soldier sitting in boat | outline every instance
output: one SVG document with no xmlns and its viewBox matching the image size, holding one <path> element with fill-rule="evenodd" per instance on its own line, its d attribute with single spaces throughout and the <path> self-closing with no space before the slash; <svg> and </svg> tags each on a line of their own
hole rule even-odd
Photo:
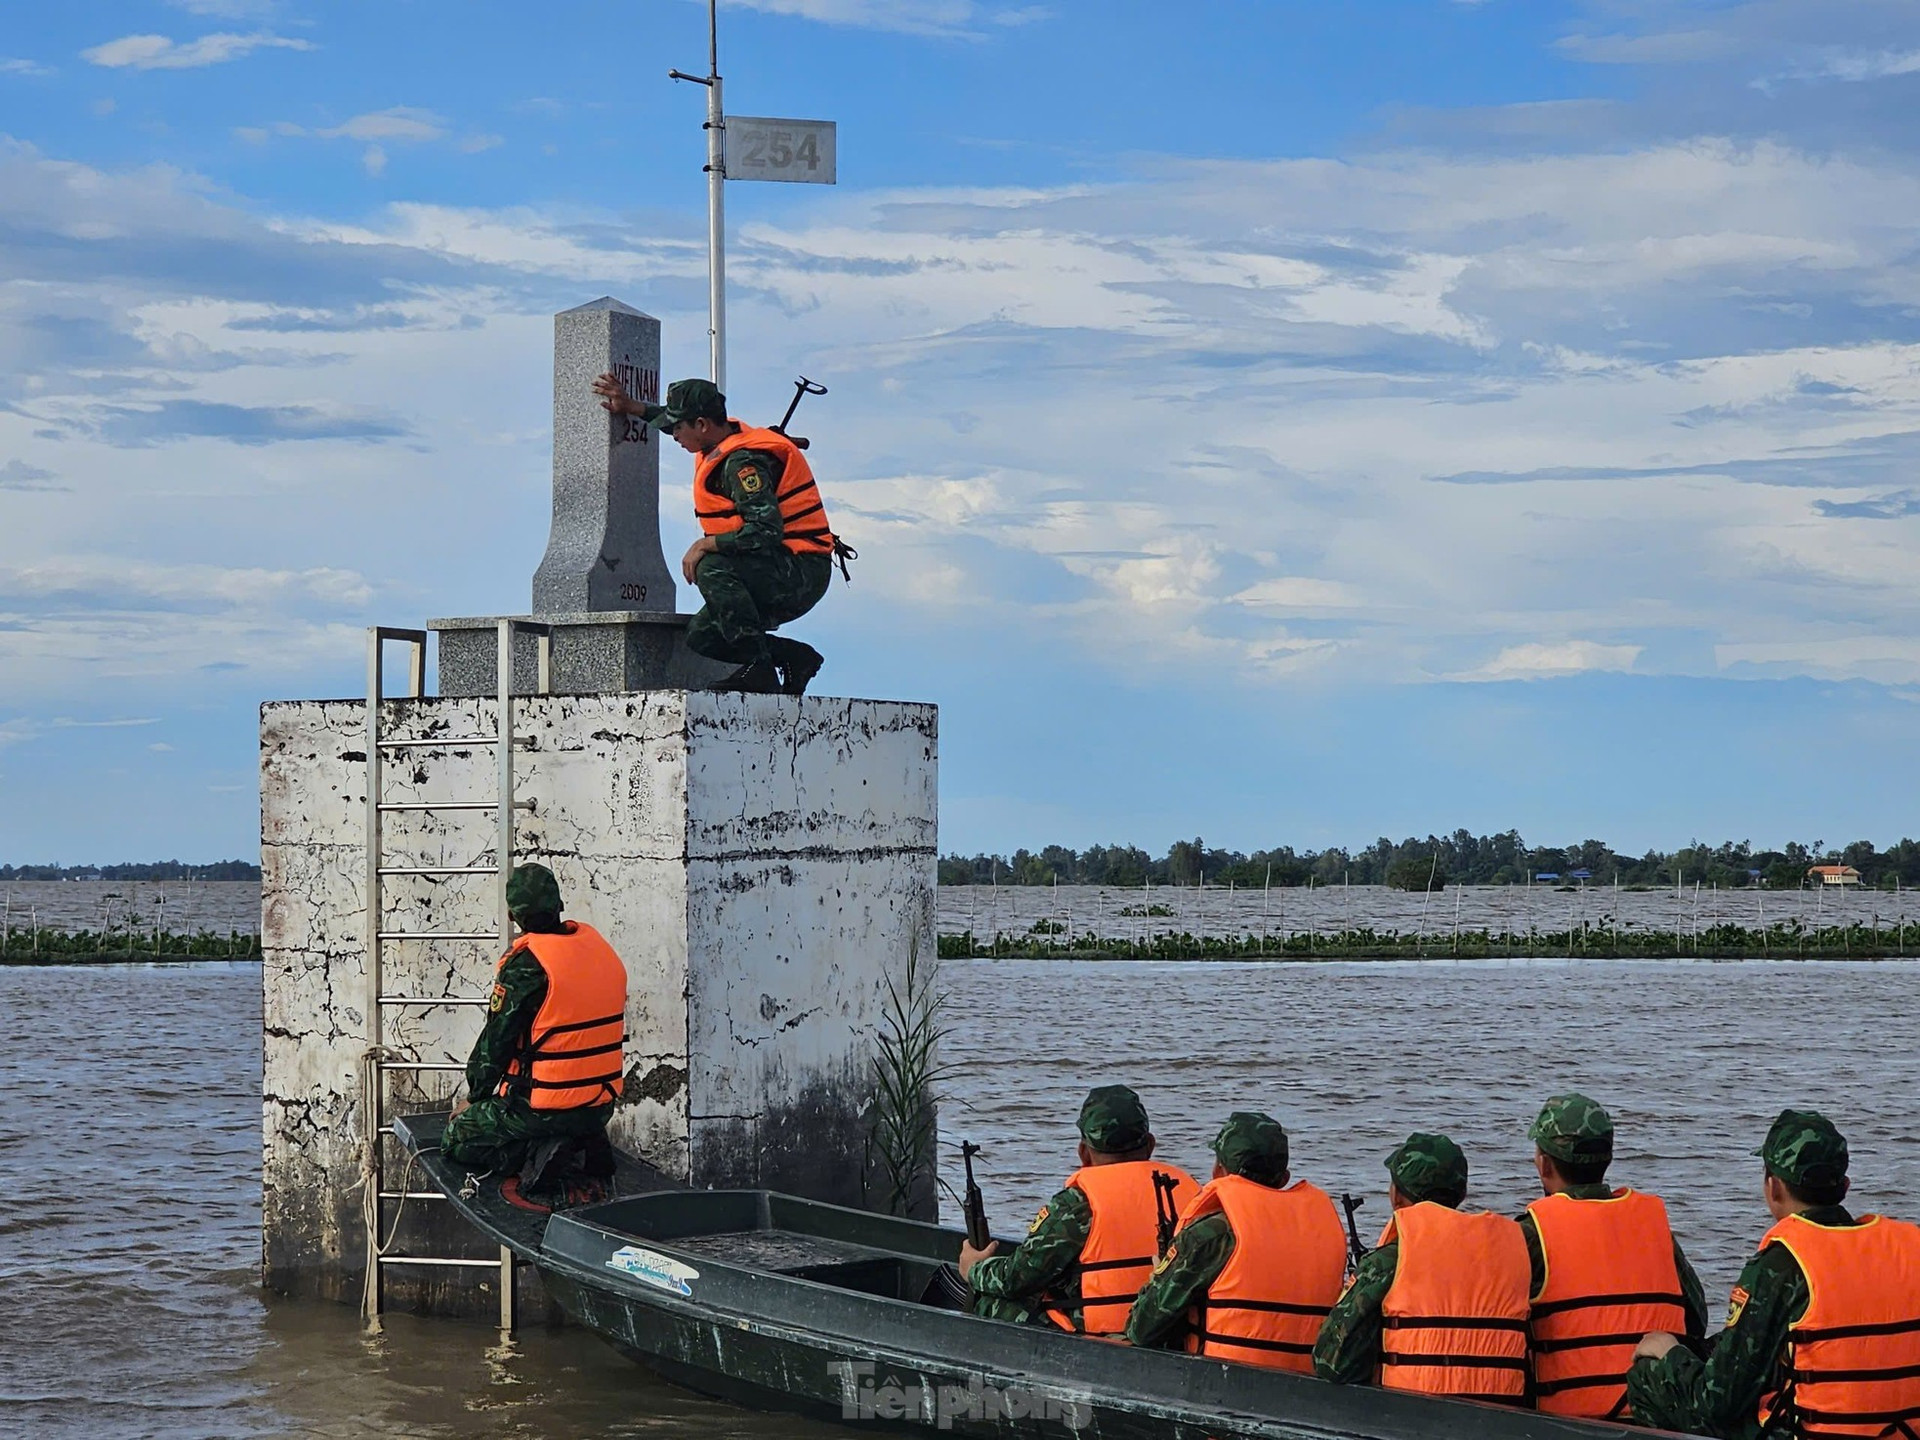
<svg viewBox="0 0 1920 1440">
<path fill-rule="evenodd" d="M 1648 1193 L 1608 1186 L 1604 1177 L 1613 1156 L 1614 1126 L 1605 1109 L 1584 1095 L 1572 1093 L 1549 1098 L 1528 1133 L 1536 1145 L 1535 1166 L 1544 1194 L 1519 1217 L 1533 1267 L 1531 1336 L 1534 1405 L 1543 1412 L 1609 1420 L 1625 1414 L 1625 1382 L 1637 1337 L 1652 1331 L 1678 1332 L 1698 1340 L 1705 1332 L 1706 1308 L 1702 1285 L 1673 1236 L 1662 1200 Z"/>
<path fill-rule="evenodd" d="M 1626 1386 L 1633 1414 L 1643 1423 L 1707 1436 L 1845 1440 L 1849 1437 L 1909 1437 L 1920 1433 L 1920 1227 L 1872 1214 L 1855 1218 L 1842 1203 L 1849 1187 L 1847 1142 L 1818 1112 L 1787 1109 L 1778 1115 L 1758 1152 L 1764 1163 L 1762 1197 L 1775 1222 L 1745 1267 L 1732 1293 L 1727 1324 L 1704 1360 L 1672 1333 L 1649 1334 L 1641 1343 Z"/>
<path fill-rule="evenodd" d="M 1256 1366 L 1311 1374 L 1314 1342 L 1343 1285 L 1348 1248 L 1341 1220 L 1331 1197 L 1306 1181 L 1291 1181 L 1288 1135 L 1278 1121 L 1258 1112 L 1234 1112 L 1212 1142 L 1216 1161 L 1211 1180 L 1181 1214 L 1181 1225 L 1129 1314 L 1124 1337 L 1134 1346 L 1171 1348 Z"/>
<path fill-rule="evenodd" d="M 1332 1310 L 1318 1338 L 1313 1356 L 1315 1374 L 1338 1383 L 1377 1383 L 1386 1388 L 1518 1405 L 1526 1403 L 1530 1272 L 1527 1247 L 1518 1223 L 1504 1216 L 1460 1210 L 1467 1191 L 1468 1164 L 1459 1147 L 1445 1135 L 1415 1133 L 1387 1158 L 1393 1214 L 1380 1245 L 1359 1263 L 1353 1283 Z"/>
<path fill-rule="evenodd" d="M 1010 1253 L 999 1255 L 997 1242 L 981 1249 L 963 1243 L 959 1268 L 970 1289 L 972 1312 L 990 1319 L 1051 1322 L 1063 1329 L 1096 1335 L 1116 1335 L 1125 1328 L 1131 1305 L 1149 1276 L 1157 1254 L 1158 1195 L 1154 1175 L 1172 1177 L 1174 1205 L 1182 1206 L 1200 1190 L 1193 1178 L 1176 1166 L 1151 1160 L 1155 1144 L 1144 1105 L 1129 1087 L 1113 1084 L 1092 1090 L 1083 1105 L 1078 1119 L 1080 1168 L 1037 1214 L 1024 1241 Z"/>
<path fill-rule="evenodd" d="M 509 1200 L 523 1199 L 542 1209 L 540 1191 L 572 1200 L 588 1198 L 614 1174 L 614 1156 L 604 1132 L 622 1088 L 627 976 L 623 964 L 606 939 L 585 923 L 562 920 L 562 899 L 556 879 L 545 866 L 530 864 L 513 868 L 506 888 L 509 914 L 522 935 L 497 965 L 487 1021 L 475 1042 L 466 1069 L 468 1096 L 457 1105 L 440 1141 L 444 1157 L 479 1174 L 523 1171 L 502 1184 Z"/>
</svg>

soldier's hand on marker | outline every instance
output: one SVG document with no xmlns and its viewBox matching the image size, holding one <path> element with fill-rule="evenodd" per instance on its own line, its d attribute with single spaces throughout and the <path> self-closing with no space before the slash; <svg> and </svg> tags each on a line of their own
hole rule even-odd
<svg viewBox="0 0 1920 1440">
<path fill-rule="evenodd" d="M 713 536 L 703 536 L 690 547 L 683 558 L 682 572 L 688 584 L 695 584 L 698 564 L 706 556 L 717 552 L 717 543 Z"/>
<path fill-rule="evenodd" d="M 470 1100 L 467 1096 L 463 1095 L 454 1102 L 450 1116 L 450 1120 L 459 1116 L 470 1107 Z"/>
<path fill-rule="evenodd" d="M 1637 1345 L 1634 1354 L 1635 1359 L 1662 1359 L 1681 1342 L 1671 1333 L 1653 1332 L 1644 1336 Z"/>
<path fill-rule="evenodd" d="M 615 414 L 639 414 L 639 409 L 616 374 L 612 372 L 603 372 L 593 383 L 592 390 L 603 397 L 602 407 Z"/>
<path fill-rule="evenodd" d="M 998 1254 L 1000 1250 L 999 1242 L 994 1241 L 982 1248 L 976 1248 L 963 1239 L 958 1260 L 958 1268 L 963 1279 L 969 1278 L 974 1267 L 980 1260 Z"/>
</svg>

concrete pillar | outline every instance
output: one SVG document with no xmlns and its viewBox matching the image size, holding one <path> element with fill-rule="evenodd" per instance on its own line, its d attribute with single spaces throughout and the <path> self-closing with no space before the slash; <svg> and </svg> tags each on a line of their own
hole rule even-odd
<svg viewBox="0 0 1920 1440">
<path fill-rule="evenodd" d="M 616 1143 L 695 1185 L 769 1187 L 856 1206 L 864 1200 L 863 1162 L 885 976 L 899 977 L 913 940 L 931 958 L 936 850 L 937 710 L 923 704 L 658 690 L 517 700 L 515 727 L 526 738 L 516 791 L 535 806 L 520 822 L 519 857 L 548 863 L 560 880 L 569 915 L 599 927 L 625 958 L 631 978 L 626 1090 L 611 1129 Z M 366 1047 L 363 701 L 287 701 L 262 708 L 263 1020 L 263 1237 L 265 1280 L 275 1291 L 352 1300 L 361 1292 L 362 1233 L 357 1185 L 364 1138 L 357 1070 Z M 389 881 L 389 917 L 406 929 L 486 930 L 496 923 L 489 880 L 466 876 Z M 386 952 L 391 993 L 472 997 L 486 994 L 495 946 L 392 943 Z M 388 768 L 387 799 L 436 800 L 492 797 L 495 753 L 479 749 L 406 752 Z M 389 864 L 482 864 L 492 851 L 489 814 L 394 815 Z M 388 1044 L 415 1059 L 465 1059 L 482 1012 L 443 1008 L 387 1012 Z M 496 701 L 472 696 L 388 702 L 393 738 L 484 735 L 496 730 Z M 393 1110 L 440 1108 L 458 1080 L 440 1075 Z M 447 1309 L 484 1313 L 491 1302 L 458 1281 L 437 1286 Z M 444 1246 L 445 1236 L 403 1228 L 397 1248 Z M 404 1277 L 388 1293 L 407 1304 Z"/>
<path fill-rule="evenodd" d="M 602 373 L 613 372 L 633 397 L 658 404 L 660 389 L 660 321 L 607 296 L 555 315 L 553 437 L 553 514 L 548 546 L 532 582 L 532 609 L 538 615 L 612 611 L 674 612 L 677 587 L 663 555 L 658 514 L 661 438 L 636 417 L 611 415 L 592 391 L 592 382 Z"/>
</svg>

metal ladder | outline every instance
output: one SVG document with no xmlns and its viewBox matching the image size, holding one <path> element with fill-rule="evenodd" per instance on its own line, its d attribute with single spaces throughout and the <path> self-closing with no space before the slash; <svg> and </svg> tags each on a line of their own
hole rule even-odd
<svg viewBox="0 0 1920 1440">
<path fill-rule="evenodd" d="M 498 724 L 495 734 L 424 739 L 390 739 L 382 734 L 381 711 L 385 699 L 384 646 L 391 641 L 409 646 L 408 689 L 405 698 L 424 698 L 427 632 L 374 626 L 368 630 L 366 740 L 366 1010 L 369 1043 L 363 1073 L 365 1131 L 363 1215 L 367 1234 L 363 1316 L 376 1325 L 384 1308 L 384 1274 L 390 1265 L 498 1270 L 500 1294 L 499 1327 L 510 1333 L 516 1326 L 514 1258 L 510 1249 L 501 1246 L 497 1260 L 383 1252 L 389 1206 L 446 1200 L 439 1191 L 387 1188 L 386 1141 L 394 1132 L 388 1117 L 386 1078 L 393 1073 L 465 1072 L 465 1065 L 397 1056 L 386 1049 L 385 1018 L 387 1010 L 487 1006 L 485 997 L 416 996 L 386 993 L 383 959 L 387 944 L 497 944 L 503 954 L 514 938 L 506 901 L 506 886 L 514 855 L 515 815 L 533 805 L 514 798 L 513 652 L 516 634 L 533 634 L 537 647 L 537 694 L 551 694 L 551 630 L 543 624 L 505 618 L 498 623 Z M 386 928 L 385 881 L 388 876 L 457 876 L 493 875 L 498 925 L 490 931 L 407 930 Z M 460 866 L 391 864 L 385 850 L 385 816 L 412 812 L 494 812 L 497 827 L 493 863 Z M 498 758 L 498 792 L 494 799 L 405 802 L 387 801 L 383 787 L 385 757 L 392 753 L 478 748 L 495 747 Z"/>
</svg>

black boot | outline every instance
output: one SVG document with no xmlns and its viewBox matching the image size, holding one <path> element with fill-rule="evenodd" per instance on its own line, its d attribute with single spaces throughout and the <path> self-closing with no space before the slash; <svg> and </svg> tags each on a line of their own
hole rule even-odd
<svg viewBox="0 0 1920 1440">
<path fill-rule="evenodd" d="M 738 669 L 731 674 L 706 686 L 709 691 L 747 693 L 779 693 L 781 689 L 780 677 L 772 661 L 766 657 Z"/>
<path fill-rule="evenodd" d="M 774 653 L 774 662 L 780 673 L 780 692 L 792 696 L 804 695 L 809 684 L 824 665 L 824 657 L 810 645 L 784 637 L 771 637 L 770 643 Z"/>
</svg>

